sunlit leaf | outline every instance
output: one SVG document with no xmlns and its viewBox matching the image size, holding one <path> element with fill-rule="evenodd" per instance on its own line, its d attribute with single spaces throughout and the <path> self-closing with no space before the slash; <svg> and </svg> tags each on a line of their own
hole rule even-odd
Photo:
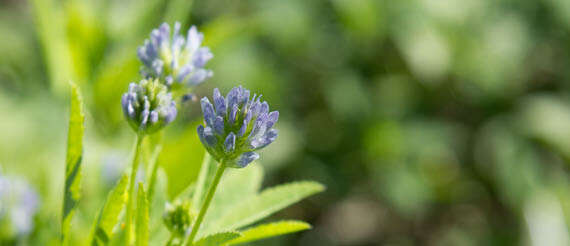
<svg viewBox="0 0 570 246">
<path fill-rule="evenodd" d="M 83 147 L 84 119 L 83 102 L 79 89 L 75 84 L 71 83 L 70 116 L 69 122 L 68 139 L 66 162 L 65 186 L 64 195 L 62 221 L 62 239 L 65 244 L 68 239 L 69 230 L 72 218 L 81 195 L 80 187 L 81 179 L 81 166 Z"/>
<path fill-rule="evenodd" d="M 300 221 L 289 220 L 291 221 L 283 221 L 265 224 L 259 225 L 243 231 L 241 236 L 228 242 L 228 245 L 232 245 L 255 241 L 266 238 L 273 237 L 290 233 L 306 230 L 311 228 L 310 224 Z"/>
<path fill-rule="evenodd" d="M 96 221 L 93 227 L 91 245 L 107 245 L 111 239 L 113 235 L 113 229 L 119 221 L 119 216 L 121 212 L 125 205 L 127 197 L 127 191 L 128 177 L 125 173 L 122 177 L 117 184 L 109 193 L 105 204 L 103 208 L 100 212 Z"/>
<path fill-rule="evenodd" d="M 232 209 L 228 211 L 217 220 L 209 225 L 204 231 L 206 234 L 221 230 L 234 230 L 253 223 L 262 219 L 280 210 L 309 196 L 317 193 L 323 191 L 325 187 L 317 182 L 306 181 L 285 184 L 264 190 L 260 194 L 235 205 Z"/>
<path fill-rule="evenodd" d="M 137 204 L 136 225 L 136 246 L 147 246 L 149 239 L 149 215 L 148 202 L 146 194 L 144 190 L 144 186 L 141 181 L 138 186 Z"/>
<path fill-rule="evenodd" d="M 241 233 L 232 231 L 229 231 L 225 232 L 221 232 L 210 235 L 207 236 L 199 240 L 194 244 L 192 245 L 199 246 L 217 246 L 222 245 L 227 242 L 241 236 Z"/>
</svg>

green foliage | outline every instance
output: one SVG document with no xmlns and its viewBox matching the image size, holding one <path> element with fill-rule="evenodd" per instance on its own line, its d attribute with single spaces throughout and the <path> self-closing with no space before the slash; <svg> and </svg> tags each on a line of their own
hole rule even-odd
<svg viewBox="0 0 570 246">
<path fill-rule="evenodd" d="M 104 206 L 100 212 L 95 223 L 94 222 L 91 238 L 91 245 L 107 245 L 113 237 L 113 229 L 117 224 L 119 220 L 119 216 L 125 205 L 127 197 L 127 193 L 128 175 L 124 174 L 113 189 L 109 193 Z"/>
<path fill-rule="evenodd" d="M 78 86 L 70 82 L 71 88 L 70 113 L 69 123 L 68 140 L 66 160 L 65 183 L 62 220 L 62 239 L 64 244 L 66 244 L 70 226 L 78 202 L 81 196 L 80 186 L 81 182 L 81 166 L 83 147 L 84 117 L 82 98 Z"/>
<path fill-rule="evenodd" d="M 257 195 L 260 189 L 263 178 L 263 170 L 262 163 L 258 162 L 255 162 L 247 167 L 239 170 L 233 169 L 227 169 L 216 192 L 204 221 L 205 225 L 214 221 L 228 211 L 232 209 L 235 205 L 256 195 Z"/>
<path fill-rule="evenodd" d="M 259 225 L 245 230 L 241 232 L 242 234 L 241 236 L 232 240 L 228 242 L 228 245 L 232 245 L 245 243 L 267 238 L 291 233 L 306 230 L 311 229 L 311 225 L 307 223 L 300 221 L 291 220 L 289 221 L 282 221 Z"/>
<path fill-rule="evenodd" d="M 281 185 L 271 188 L 265 190 L 259 194 L 243 201 L 237 204 L 227 211 L 224 214 L 208 225 L 204 232 L 206 234 L 216 231 L 232 230 L 240 228 L 256 222 L 288 206 L 316 193 L 323 191 L 326 187 L 316 182 L 306 181 L 296 182 Z"/>
<path fill-rule="evenodd" d="M 233 231 L 228 231 L 226 232 L 220 232 L 213 234 L 207 236 L 199 240 L 194 244 L 192 245 L 199 246 L 214 246 L 223 245 L 227 242 L 231 240 L 235 239 L 243 235 L 239 232 Z"/>
<path fill-rule="evenodd" d="M 162 150 L 158 158 L 158 162 L 166 174 L 168 182 L 168 186 L 167 190 L 168 196 L 171 199 L 178 196 L 183 191 L 197 178 L 200 168 L 200 164 L 205 152 L 200 142 L 196 133 L 196 127 L 199 122 L 192 122 L 182 130 L 178 131 L 167 131 L 165 138 L 169 140 L 164 142 Z"/>
<path fill-rule="evenodd" d="M 218 186 L 217 191 L 212 200 L 206 217 L 204 221 L 203 228 L 198 234 L 200 237 L 237 229 L 256 222 L 306 197 L 324 190 L 324 186 L 318 183 L 309 181 L 297 182 L 277 186 L 258 193 L 263 178 L 263 168 L 258 161 L 243 169 L 229 169 Z M 305 222 L 285 221 L 258 227 L 248 230 L 248 236 L 242 242 L 250 241 L 280 235 L 310 228 Z M 203 180 L 212 179 L 207 177 L 212 175 L 212 170 L 213 163 L 204 162 L 198 183 L 211 183 Z M 197 191 L 195 197 L 199 196 Z"/>
<path fill-rule="evenodd" d="M 309 209 L 302 203 L 291 213 L 326 224 L 317 230 L 305 232 L 302 243 L 324 245 L 370 245 L 395 244 L 448 245 L 519 245 L 528 242 L 539 245 L 568 245 L 568 233 L 570 222 L 570 58 L 570 35 L 570 0 L 523 1 L 463 0 L 333 0 L 329 1 L 279 0 L 247 1 L 152 0 L 138 1 L 83 0 L 79 1 L 35 0 L 27 1 L 3 1 L 0 7 L 0 57 L 0 173 L 22 176 L 35 188 L 41 201 L 32 232 L 6 245 L 62 245 L 60 233 L 65 233 L 68 244 L 79 246 L 92 229 L 97 244 L 114 232 L 111 245 L 125 236 L 119 213 L 124 205 L 110 201 L 123 199 L 119 186 L 112 189 L 126 165 L 107 165 L 110 158 L 121 164 L 127 161 L 130 132 L 118 105 L 128 83 L 140 79 L 136 49 L 162 21 L 182 23 L 182 35 L 190 25 L 197 25 L 215 56 L 208 65 L 216 75 L 193 91 L 199 99 L 216 86 L 223 91 L 239 83 L 261 94 L 281 111 L 278 140 L 263 153 L 261 167 L 269 173 L 264 185 L 277 184 L 289 178 L 318 180 L 327 185 L 327 193 L 309 205 L 323 209 Z M 156 167 L 148 166 L 144 177 L 150 208 L 150 245 L 162 245 L 168 238 L 168 231 L 159 223 L 164 202 L 176 198 L 203 198 L 213 171 L 197 182 L 204 151 L 196 139 L 194 122 L 199 121 L 199 103 L 190 101 L 181 103 L 177 122 L 164 132 L 164 146 Z M 66 137 L 68 120 L 63 104 L 69 79 L 80 85 L 85 101 L 85 149 L 80 167 L 82 197 L 78 204 L 74 198 L 62 206 Z M 240 172 L 226 172 L 212 201 L 201 230 L 217 231 L 215 223 L 243 202 L 257 196 L 262 182 L 251 168 Z M 299 245 L 299 237 L 289 237 L 274 241 L 276 245 Z M 112 178 L 105 177 L 105 166 L 118 167 Z M 536 190 L 555 196 L 544 204 L 545 197 L 536 197 Z M 62 207 L 72 207 L 62 224 Z M 556 228 L 545 227 L 544 221 L 552 221 Z M 2 228 L 0 235 L 11 234 L 10 229 Z M 551 232 L 546 237 L 536 228 Z"/>
<path fill-rule="evenodd" d="M 174 0 L 169 3 L 167 7 L 164 21 L 168 23 L 173 23 L 176 21 L 180 21 L 183 26 L 188 23 L 184 20 L 188 20 L 188 17 L 191 12 L 192 4 L 193 6 L 193 0 Z"/>
<path fill-rule="evenodd" d="M 149 207 L 147 198 L 146 194 L 144 190 L 144 186 L 142 182 L 139 182 L 138 188 L 136 218 L 136 246 L 147 246 L 149 239 Z"/>
</svg>

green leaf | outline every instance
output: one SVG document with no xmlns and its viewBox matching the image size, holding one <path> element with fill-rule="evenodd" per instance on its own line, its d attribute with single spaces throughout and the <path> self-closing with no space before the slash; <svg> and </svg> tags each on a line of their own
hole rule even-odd
<svg viewBox="0 0 570 246">
<path fill-rule="evenodd" d="M 138 189 L 137 201 L 136 222 L 136 246 L 147 246 L 149 239 L 149 210 L 148 201 L 144 190 L 144 186 L 142 182 L 139 182 Z"/>
<path fill-rule="evenodd" d="M 80 187 L 81 177 L 81 166 L 83 147 L 84 119 L 84 115 L 82 98 L 79 89 L 75 84 L 71 83 L 70 115 L 69 124 L 67 149 L 66 162 L 66 169 L 64 195 L 62 222 L 62 240 L 65 245 L 68 239 L 68 235 L 71 221 L 81 195 Z"/>
<path fill-rule="evenodd" d="M 228 242 L 228 245 L 240 244 L 243 243 L 250 242 L 266 238 L 273 237 L 290 233 L 306 230 L 311 228 L 310 224 L 300 221 L 291 220 L 289 221 L 283 221 L 265 224 L 259 225 L 249 229 L 242 231 L 242 236 L 239 237 Z"/>
<path fill-rule="evenodd" d="M 232 230 L 241 228 L 260 220 L 288 206 L 316 193 L 323 191 L 325 187 L 319 183 L 310 181 L 304 181 L 300 182 L 295 182 L 278 186 L 264 190 L 260 194 L 235 205 L 232 209 L 228 211 L 216 221 L 210 224 L 205 231 L 206 234 L 221 230 Z"/>
<path fill-rule="evenodd" d="M 241 236 L 242 234 L 238 232 L 232 231 L 229 231 L 225 232 L 221 232 L 210 235 L 207 236 L 199 240 L 194 244 L 192 245 L 199 246 L 218 246 L 223 244 L 229 241 L 237 238 Z"/>
<path fill-rule="evenodd" d="M 91 245 L 107 245 L 112 237 L 113 235 L 113 229 L 119 221 L 119 216 L 121 212 L 125 205 L 127 197 L 127 185 L 129 180 L 128 175 L 124 174 L 117 184 L 109 193 L 105 204 L 103 208 L 100 212 L 98 216 L 97 220 L 94 224 L 92 232 L 91 241 Z"/>
</svg>

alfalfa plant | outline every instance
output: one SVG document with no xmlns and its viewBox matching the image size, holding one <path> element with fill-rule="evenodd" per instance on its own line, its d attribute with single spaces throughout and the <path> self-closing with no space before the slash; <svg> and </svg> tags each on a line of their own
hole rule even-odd
<svg viewBox="0 0 570 246">
<path fill-rule="evenodd" d="M 224 96 L 214 88 L 212 102 L 205 96 L 200 101 L 204 123 L 198 126 L 196 133 L 206 151 L 196 182 L 181 195 L 166 203 L 162 221 L 170 233 L 170 238 L 163 243 L 167 245 L 234 245 L 309 229 L 310 225 L 302 221 L 288 220 L 250 226 L 284 208 L 309 196 L 325 190 L 321 184 L 310 181 L 295 182 L 266 189 L 260 192 L 262 173 L 256 160 L 261 156 L 256 152 L 277 140 L 278 132 L 275 127 L 279 117 L 278 111 L 270 111 L 268 103 L 241 86 L 236 86 Z M 130 83 L 120 102 L 126 121 L 136 134 L 132 164 L 109 193 L 106 201 L 96 217 L 88 240 L 90 245 L 107 245 L 118 240 L 125 245 L 147 245 L 152 237 L 148 226 L 156 221 L 150 221 L 151 203 L 156 185 L 157 165 L 156 160 L 147 160 L 152 167 L 149 175 L 144 179 L 136 176 L 143 160 L 142 155 L 144 139 L 162 132 L 177 116 L 180 106 L 178 102 L 187 100 L 193 87 L 213 76 L 213 72 L 204 67 L 213 56 L 209 48 L 202 46 L 203 35 L 193 25 L 188 31 L 186 36 L 180 35 L 180 23 L 175 23 L 173 32 L 166 23 L 151 32 L 150 38 L 136 51 L 142 63 L 140 81 Z M 72 84 L 71 111 L 68 140 L 65 191 L 64 196 L 61 239 L 63 244 L 69 244 L 70 223 L 81 197 L 80 186 L 84 123 L 83 105 L 79 88 Z M 224 173 L 228 168 L 241 170 L 225 177 Z"/>
</svg>

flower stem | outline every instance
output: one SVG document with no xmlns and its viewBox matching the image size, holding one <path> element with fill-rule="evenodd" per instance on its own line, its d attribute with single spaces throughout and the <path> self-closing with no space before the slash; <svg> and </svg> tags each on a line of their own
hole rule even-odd
<svg viewBox="0 0 570 246">
<path fill-rule="evenodd" d="M 220 180 L 221 180 L 222 175 L 226 168 L 225 164 L 221 161 L 215 175 L 214 179 L 208 190 L 205 200 L 201 208 L 198 216 L 192 228 L 192 230 L 189 237 L 187 241 L 191 245 L 197 233 L 212 199 Z"/>
<path fill-rule="evenodd" d="M 161 136 L 152 153 L 148 164 L 151 165 L 152 168 L 149 176 L 147 190 L 148 190 L 147 195 L 149 206 L 152 206 L 152 202 L 154 194 L 157 179 L 158 163 L 158 157 L 162 149 L 162 136 Z M 162 132 L 158 133 L 162 135 Z"/>
<path fill-rule="evenodd" d="M 126 215 L 126 245 L 131 245 L 133 238 L 133 212 L 134 214 L 133 207 L 134 189 L 136 176 L 138 169 L 140 161 L 141 152 L 142 146 L 142 142 L 144 138 L 144 134 L 137 134 L 136 141 L 135 153 L 134 154 L 131 172 L 129 179 L 128 195 Z"/>
</svg>

